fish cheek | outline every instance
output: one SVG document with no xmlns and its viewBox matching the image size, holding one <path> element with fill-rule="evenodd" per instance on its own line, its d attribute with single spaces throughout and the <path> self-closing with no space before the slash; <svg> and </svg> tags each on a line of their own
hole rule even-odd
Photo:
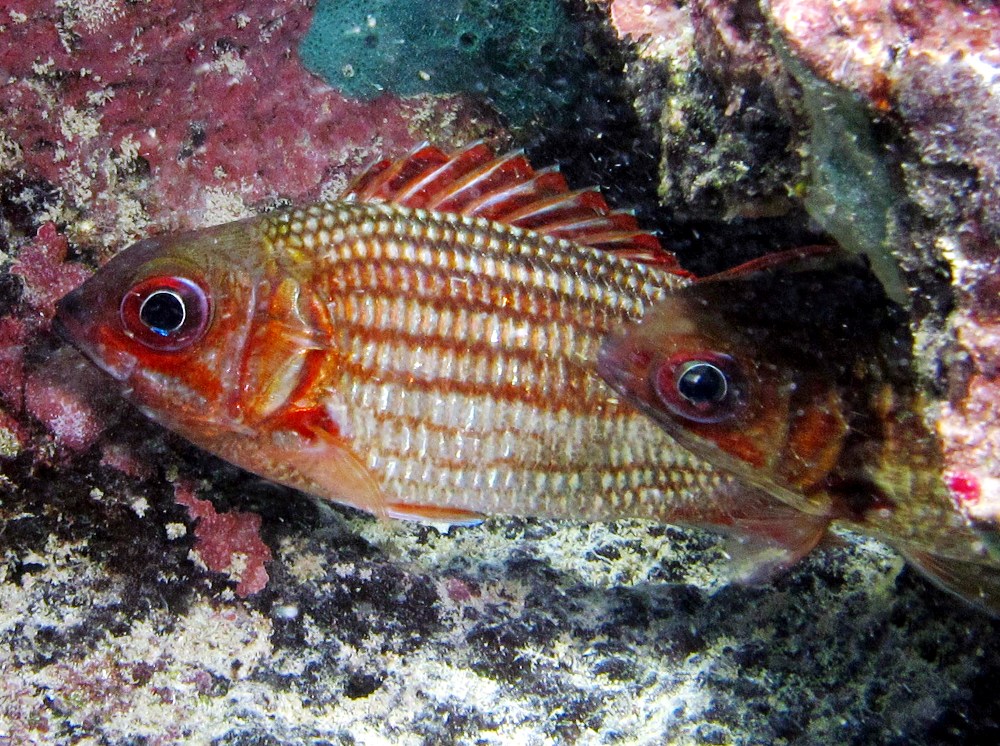
<svg viewBox="0 0 1000 746">
<path fill-rule="evenodd" d="M 242 346 L 242 322 L 232 323 L 243 316 L 238 288 L 225 286 L 226 292 L 216 292 L 211 312 L 201 333 L 182 346 L 166 345 L 162 350 L 151 347 L 143 340 L 129 335 L 123 319 L 122 332 L 130 353 L 136 357 L 135 369 L 128 383 L 131 388 L 130 398 L 144 409 L 151 417 L 197 442 L 196 434 L 200 428 L 216 429 L 232 426 L 233 414 L 230 401 L 238 366 L 239 352 Z"/>
<path fill-rule="evenodd" d="M 812 491 L 831 474 L 840 459 L 849 430 L 849 425 L 844 414 L 844 404 L 835 386 L 816 385 L 812 387 L 799 387 L 790 410 L 789 432 L 784 456 L 777 468 L 787 485 L 805 494 Z"/>
<path fill-rule="evenodd" d="M 788 402 L 781 386 L 769 385 L 766 378 L 762 379 L 758 371 L 751 369 L 746 373 L 755 380 L 743 383 L 745 400 L 736 414 L 720 423 L 691 423 L 687 426 L 698 437 L 713 442 L 718 448 L 754 469 L 765 470 L 772 466 L 779 457 L 787 430 Z"/>
</svg>

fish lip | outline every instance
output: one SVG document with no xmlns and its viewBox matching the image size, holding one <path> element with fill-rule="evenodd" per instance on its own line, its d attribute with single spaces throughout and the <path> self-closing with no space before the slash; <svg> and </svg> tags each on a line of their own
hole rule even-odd
<svg viewBox="0 0 1000 746">
<path fill-rule="evenodd" d="M 138 357 L 122 352 L 115 354 L 116 361 L 112 362 L 111 356 L 103 349 L 97 349 L 79 348 L 96 366 L 120 383 L 125 383 L 132 378 L 138 364 Z"/>
<path fill-rule="evenodd" d="M 62 341 L 76 347 L 75 339 L 66 322 L 58 313 L 52 320 L 52 327 L 54 332 L 60 337 Z"/>
<path fill-rule="evenodd" d="M 79 312 L 79 294 L 76 290 L 64 296 L 58 301 L 55 314 L 52 320 L 52 324 L 55 331 L 62 339 L 76 347 L 82 331 L 82 325 L 77 319 Z"/>
</svg>

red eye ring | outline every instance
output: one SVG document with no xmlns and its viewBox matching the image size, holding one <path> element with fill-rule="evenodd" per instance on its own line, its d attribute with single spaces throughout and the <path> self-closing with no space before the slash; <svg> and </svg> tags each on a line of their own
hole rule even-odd
<svg viewBox="0 0 1000 746">
<path fill-rule="evenodd" d="M 173 276 L 155 276 L 144 279 L 132 287 L 123 297 L 120 307 L 120 316 L 123 327 L 127 334 L 153 350 L 171 352 L 182 350 L 198 340 L 204 333 L 211 317 L 211 309 L 208 295 L 201 286 L 188 278 Z"/>
<path fill-rule="evenodd" d="M 745 376 L 736 360 L 727 355 L 710 351 L 705 351 L 673 356 L 653 368 L 651 385 L 658 398 L 672 413 L 689 421 L 706 424 L 717 423 L 734 417 L 742 411 L 746 402 Z"/>
</svg>

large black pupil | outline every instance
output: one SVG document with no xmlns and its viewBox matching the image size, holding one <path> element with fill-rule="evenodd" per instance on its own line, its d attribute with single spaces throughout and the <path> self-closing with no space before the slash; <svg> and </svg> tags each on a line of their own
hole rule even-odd
<svg viewBox="0 0 1000 746">
<path fill-rule="evenodd" d="M 728 392 L 728 386 L 725 374 L 717 366 L 704 362 L 696 362 L 687 366 L 677 379 L 677 392 L 686 399 L 696 404 L 718 403 L 724 400 Z"/>
<path fill-rule="evenodd" d="M 165 336 L 180 329 L 185 319 L 185 309 L 183 301 L 176 293 L 169 291 L 156 291 L 146 298 L 140 307 L 139 316 L 142 323 L 152 331 L 160 335 Z"/>
</svg>

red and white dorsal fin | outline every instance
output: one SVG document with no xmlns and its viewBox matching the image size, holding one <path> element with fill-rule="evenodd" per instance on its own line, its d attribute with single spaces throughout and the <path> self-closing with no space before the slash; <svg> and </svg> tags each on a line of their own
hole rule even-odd
<svg viewBox="0 0 1000 746">
<path fill-rule="evenodd" d="M 383 201 L 405 206 L 487 219 L 605 250 L 639 261 L 664 266 L 683 273 L 672 254 L 664 250 L 655 235 L 641 230 L 633 214 L 626 211 L 612 210 L 597 189 L 571 191 L 562 175 L 555 169 L 535 170 L 519 150 L 497 158 L 487 145 L 478 141 L 450 155 L 424 143 L 397 160 L 386 159 L 375 163 L 354 179 L 341 196 L 359 201 Z"/>
</svg>

